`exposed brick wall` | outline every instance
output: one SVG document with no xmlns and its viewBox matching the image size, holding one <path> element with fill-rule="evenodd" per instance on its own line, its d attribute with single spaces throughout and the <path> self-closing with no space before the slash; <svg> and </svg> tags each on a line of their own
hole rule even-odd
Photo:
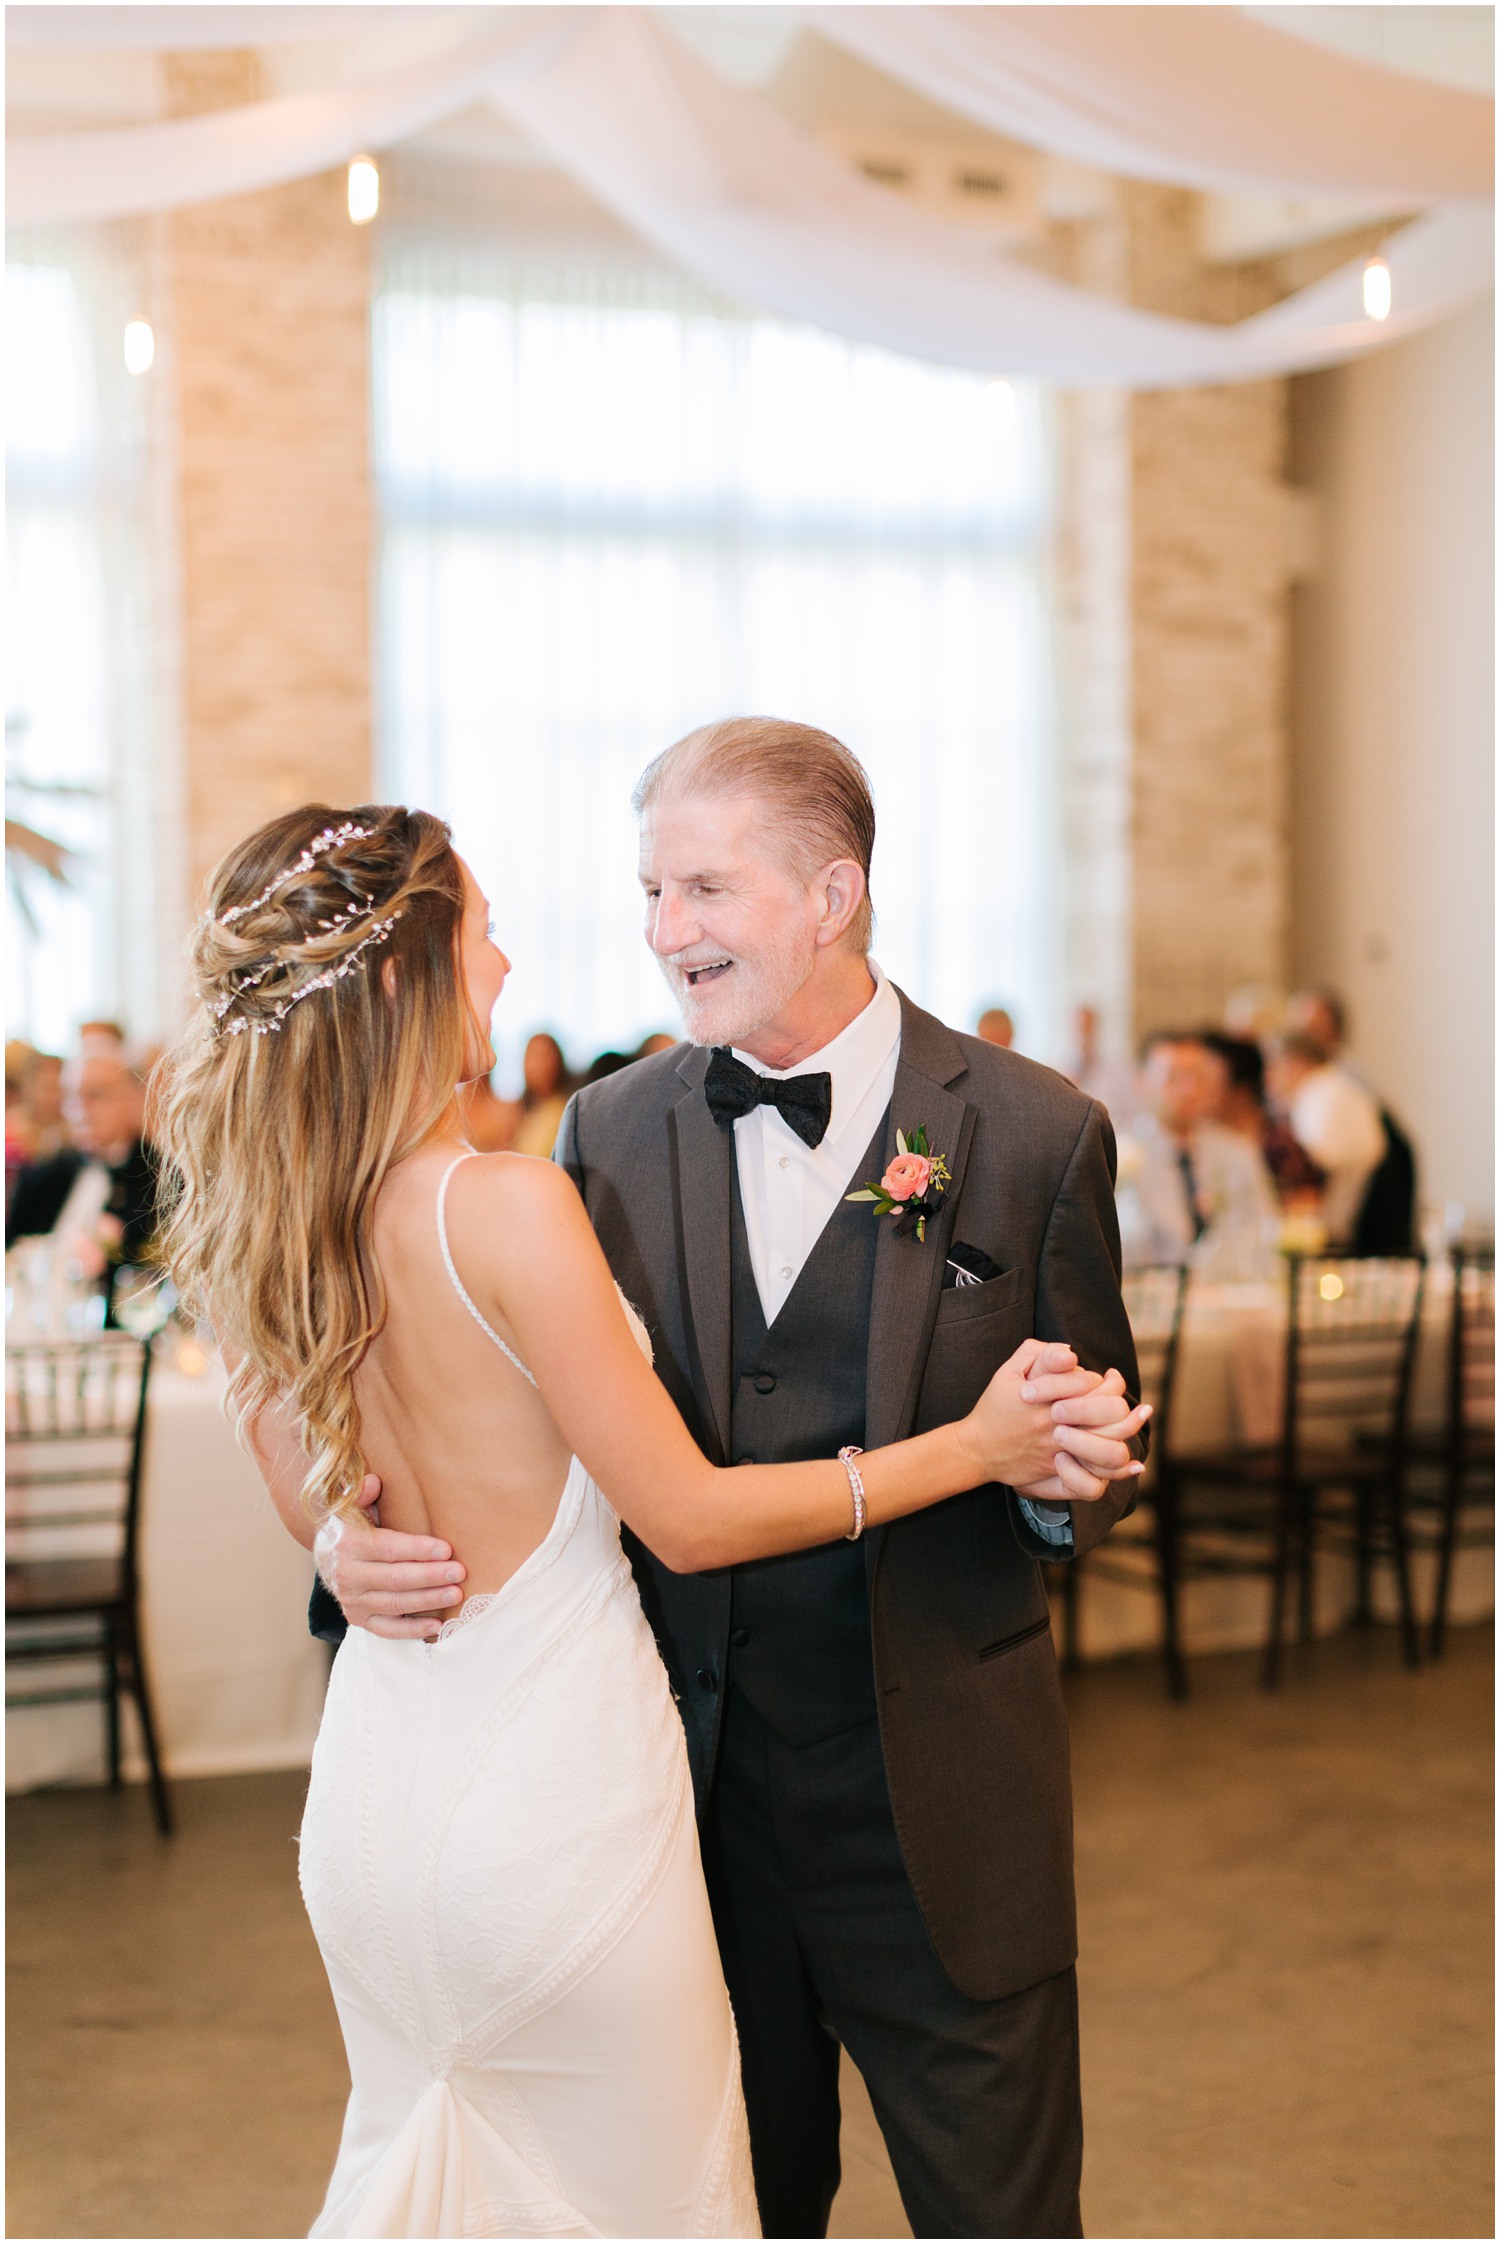
<svg viewBox="0 0 1500 2244">
<path fill-rule="evenodd" d="M 369 234 L 349 224 L 341 171 L 259 194 L 187 209 L 166 220 L 164 261 L 175 405 L 182 715 L 186 788 L 186 862 L 193 893 L 223 850 L 267 817 L 312 795 L 343 803 L 368 798 L 371 786 L 371 598 L 372 512 L 369 457 Z M 254 98 L 258 90 L 253 56 L 196 53 L 166 58 L 169 106 L 178 114 Z"/>
<path fill-rule="evenodd" d="M 1290 911 L 1287 680 L 1291 539 L 1285 463 L 1288 385 L 1272 381 L 1204 390 L 1142 393 L 1131 404 L 1132 926 L 1134 1031 L 1217 1016 L 1229 991 L 1247 982 L 1281 983 L 1287 973 Z"/>
</svg>

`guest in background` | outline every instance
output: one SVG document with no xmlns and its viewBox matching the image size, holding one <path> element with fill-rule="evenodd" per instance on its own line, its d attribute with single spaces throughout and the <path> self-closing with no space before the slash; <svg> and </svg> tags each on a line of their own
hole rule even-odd
<svg viewBox="0 0 1500 2244">
<path fill-rule="evenodd" d="M 584 1086 L 590 1086 L 631 1065 L 633 1056 L 613 1049 L 608 1049 L 598 1054 L 590 1065 L 584 1079 Z"/>
<path fill-rule="evenodd" d="M 674 1048 L 682 1039 L 667 1032 L 653 1032 L 644 1038 L 632 1056 L 635 1059 L 647 1058 Z"/>
<path fill-rule="evenodd" d="M 550 1032 L 537 1032 L 528 1039 L 523 1060 L 523 1089 L 520 1120 L 511 1144 L 511 1151 L 550 1157 L 572 1086 L 560 1044 Z"/>
<path fill-rule="evenodd" d="M 1342 999 L 1327 989 L 1308 988 L 1295 993 L 1288 1005 L 1289 1027 L 1321 1050 L 1325 1064 L 1370 1097 L 1376 1107 L 1383 1140 L 1381 1159 L 1366 1182 L 1350 1241 L 1353 1252 L 1363 1255 L 1405 1255 L 1414 1252 L 1417 1183 L 1415 1153 L 1409 1137 L 1360 1069 L 1352 1062 L 1347 1049 L 1347 1015 Z"/>
<path fill-rule="evenodd" d="M 1273 1048 L 1268 1073 L 1272 1099 L 1289 1124 L 1298 1143 L 1324 1173 L 1320 1211 L 1331 1247 L 1352 1248 L 1368 1190 L 1387 1153 L 1387 1134 L 1378 1105 L 1370 1092 L 1347 1071 L 1330 1061 L 1324 1041 L 1302 1032 L 1291 1032 Z"/>
<path fill-rule="evenodd" d="M 77 1042 L 78 1057 L 83 1058 L 97 1055 L 106 1057 L 125 1053 L 127 1041 L 124 1029 L 118 1022 L 106 1019 L 84 1021 L 79 1028 Z"/>
<path fill-rule="evenodd" d="M 1268 1232 L 1274 1232 L 1280 1216 L 1272 1179 L 1257 1145 L 1213 1119 L 1226 1093 L 1227 1069 L 1197 1033 L 1172 1031 L 1153 1034 L 1143 1047 L 1141 1080 L 1143 1108 L 1121 1149 L 1121 1230 L 1128 1262 L 1188 1261 L 1219 1278 L 1255 1276 L 1266 1261 Z"/>
<path fill-rule="evenodd" d="M 1301 1208 L 1320 1201 L 1325 1175 L 1300 1144 L 1286 1122 L 1272 1111 L 1267 1099 L 1265 1061 L 1259 1045 L 1247 1038 L 1212 1030 L 1203 1032 L 1202 1042 L 1221 1061 L 1224 1071 L 1224 1089 L 1213 1119 L 1258 1146 L 1283 1204 Z"/>
<path fill-rule="evenodd" d="M 1014 1042 L 1015 1029 L 1011 1013 L 1003 1007 L 995 1006 L 983 1011 L 978 1018 L 976 1032 L 981 1039 L 1004 1049 L 1012 1049 Z"/>
<path fill-rule="evenodd" d="M 31 1048 L 14 1041 L 6 1044 L 5 1057 L 5 1180 L 6 1206 L 8 1211 L 19 1175 L 32 1156 L 33 1149 L 24 1089 L 26 1058 Z"/>
<path fill-rule="evenodd" d="M 158 1163 L 144 1132 L 146 1085 L 142 1070 L 122 1051 L 104 1052 L 97 1047 L 71 1062 L 64 1072 L 64 1106 L 74 1144 L 49 1160 L 31 1164 L 19 1175 L 7 1222 L 7 1246 L 17 1237 L 52 1236 L 68 1248 L 91 1276 L 102 1276 L 111 1263 L 137 1264 L 149 1260 L 157 1227 Z"/>
<path fill-rule="evenodd" d="M 1117 1124 L 1127 1121 L 1136 1107 L 1136 1088 L 1133 1068 L 1104 1056 L 1101 1046 L 1099 1010 L 1091 1003 L 1081 1003 L 1073 1011 L 1073 1055 L 1061 1072 L 1088 1096 L 1101 1103 Z"/>
<path fill-rule="evenodd" d="M 59 1055 L 32 1050 L 23 1074 L 23 1092 L 28 1120 L 32 1160 L 46 1159 L 63 1150 L 69 1141 L 64 1109 L 63 1062 Z"/>
</svg>

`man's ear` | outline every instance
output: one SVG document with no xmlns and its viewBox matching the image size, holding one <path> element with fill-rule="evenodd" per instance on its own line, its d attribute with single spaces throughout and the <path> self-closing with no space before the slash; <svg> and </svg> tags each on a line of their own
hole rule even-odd
<svg viewBox="0 0 1500 2244">
<path fill-rule="evenodd" d="M 865 895 L 867 884 L 862 868 L 853 860 L 838 860 L 823 869 L 818 876 L 816 884 L 822 898 L 823 916 L 816 933 L 816 941 L 819 946 L 827 947 L 837 943 L 847 931 Z"/>
</svg>

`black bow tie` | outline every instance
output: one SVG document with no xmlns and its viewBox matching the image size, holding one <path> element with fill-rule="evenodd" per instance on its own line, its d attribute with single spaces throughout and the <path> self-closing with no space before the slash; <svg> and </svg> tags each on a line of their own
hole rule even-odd
<svg viewBox="0 0 1500 2244">
<path fill-rule="evenodd" d="M 831 1075 L 825 1071 L 783 1079 L 762 1076 L 736 1059 L 728 1048 L 713 1048 L 704 1083 L 705 1099 L 716 1122 L 724 1128 L 762 1104 L 775 1106 L 789 1127 L 810 1148 L 817 1148 L 826 1133 L 831 1114 Z"/>
</svg>

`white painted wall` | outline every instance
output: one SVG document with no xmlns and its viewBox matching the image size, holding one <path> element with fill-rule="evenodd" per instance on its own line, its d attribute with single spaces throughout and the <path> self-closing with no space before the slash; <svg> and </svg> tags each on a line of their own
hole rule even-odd
<svg viewBox="0 0 1500 2244">
<path fill-rule="evenodd" d="M 1318 575 L 1294 594 L 1292 679 L 1294 975 L 1343 990 L 1352 1008 L 1352 1051 L 1417 1141 L 1423 1200 L 1462 1199 L 1471 1211 L 1494 1209 L 1494 307 L 1490 302 L 1360 363 L 1293 383 L 1293 477 L 1319 493 L 1325 546 Z"/>
</svg>

